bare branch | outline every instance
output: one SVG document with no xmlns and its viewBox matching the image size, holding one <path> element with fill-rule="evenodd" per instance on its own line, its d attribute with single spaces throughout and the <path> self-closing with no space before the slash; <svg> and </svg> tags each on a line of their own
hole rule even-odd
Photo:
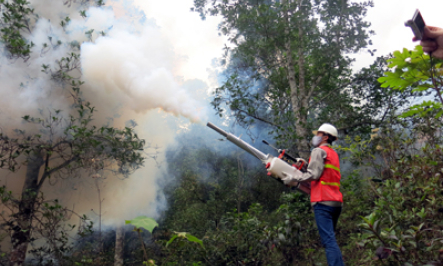
<svg viewBox="0 0 443 266">
<path fill-rule="evenodd" d="M 44 182 L 46 178 L 52 174 L 53 173 L 68 166 L 71 162 L 75 161 L 80 158 L 78 157 L 80 156 L 75 156 L 70 159 L 64 162 L 56 167 L 51 169 L 52 170 L 47 171 L 47 167 L 45 170 L 44 174 L 43 174 L 41 179 L 38 184 L 38 189 L 39 191 Z"/>
</svg>

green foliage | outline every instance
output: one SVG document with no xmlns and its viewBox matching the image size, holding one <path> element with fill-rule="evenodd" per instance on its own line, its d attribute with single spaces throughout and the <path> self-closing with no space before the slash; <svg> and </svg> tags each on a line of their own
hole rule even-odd
<svg viewBox="0 0 443 266">
<path fill-rule="evenodd" d="M 23 35 L 24 31 L 30 34 L 31 30 L 30 25 L 34 18 L 33 14 L 34 10 L 30 6 L 28 1 L 24 0 L 0 0 L 0 8 L 1 12 L 0 21 L 0 41 L 4 44 L 6 51 L 10 56 L 10 58 L 19 58 L 28 59 L 30 55 L 30 51 L 34 44 L 27 41 Z"/>
<path fill-rule="evenodd" d="M 197 243 L 198 244 L 203 248 L 204 248 L 203 241 L 192 235 L 186 232 L 174 232 L 174 233 L 171 238 L 166 244 L 166 247 L 168 247 L 174 240 L 179 239 L 177 240 L 184 239 L 185 239 L 191 242 Z"/>
<path fill-rule="evenodd" d="M 366 173 L 366 180 L 370 195 L 371 206 L 361 216 L 362 220 L 359 226 L 361 231 L 352 237 L 356 244 L 358 249 L 370 249 L 363 252 L 359 264 L 369 264 L 373 257 L 385 259 L 391 265 L 418 265 L 431 264 L 441 260 L 440 253 L 442 246 L 442 226 L 439 222 L 442 218 L 441 207 L 440 203 L 443 199 L 441 178 L 443 166 L 443 157 L 441 137 L 441 133 L 437 128 L 441 128 L 442 122 L 429 115 L 425 117 L 412 120 L 414 127 L 409 129 L 408 123 L 395 123 L 395 129 L 388 127 L 382 128 L 373 136 L 372 140 L 357 140 L 346 150 L 352 160 L 358 164 L 361 173 Z"/>
<path fill-rule="evenodd" d="M 371 128 L 369 126 L 378 127 L 385 123 L 388 123 L 397 112 L 404 110 L 405 107 L 411 105 L 415 98 L 420 96 L 424 93 L 413 91 L 413 88 L 405 88 L 403 91 L 387 89 L 377 80 L 389 70 L 387 60 L 391 57 L 378 57 L 370 66 L 362 69 L 354 75 L 350 88 L 351 93 L 353 100 L 352 108 L 344 109 L 338 109 L 342 112 L 349 112 L 345 116 L 337 115 L 342 119 L 347 119 L 353 121 L 359 121 L 351 126 L 347 126 L 344 131 L 347 137 L 359 135 L 359 136 L 368 137 Z M 368 114 L 362 118 L 361 114 Z"/>
<path fill-rule="evenodd" d="M 418 85 L 417 90 L 426 90 L 430 88 L 425 82 L 429 80 L 432 74 L 430 71 L 430 57 L 424 53 L 421 46 L 416 46 L 415 51 L 410 51 L 404 48 L 402 52 L 396 51 L 393 53 L 394 57 L 388 60 L 389 63 L 388 68 L 394 68 L 395 72 L 385 72 L 386 76 L 379 78 L 383 88 L 390 87 L 397 90 L 402 90 L 414 84 Z M 419 84 L 416 82 L 422 82 Z"/>
<path fill-rule="evenodd" d="M 143 265 L 155 265 L 155 261 L 151 259 L 148 259 L 149 257 L 146 250 L 145 244 L 141 235 L 142 231 L 142 228 L 149 231 L 151 234 L 158 224 L 154 219 L 144 216 L 140 216 L 132 220 L 126 220 L 124 224 L 130 224 L 135 226 L 134 230 L 138 233 L 141 243 L 144 254 L 144 258 Z M 186 232 L 174 232 L 171 237 L 165 244 L 166 249 L 171 243 L 178 243 L 178 245 L 182 246 L 184 245 L 183 240 L 199 244 L 203 249 L 204 247 L 202 240 Z"/>
<path fill-rule="evenodd" d="M 149 231 L 151 233 L 153 232 L 154 228 L 158 226 L 158 224 L 154 219 L 144 216 L 140 216 L 131 220 L 127 220 L 126 219 L 125 224 L 129 224 L 133 225 L 136 229 L 140 229 L 142 228 Z"/>
<path fill-rule="evenodd" d="M 395 51 L 393 58 L 386 60 L 390 63 L 388 67 L 393 71 L 387 71 L 384 76 L 378 79 L 384 89 L 388 87 L 402 92 L 410 88 L 415 92 L 424 93 L 428 95 L 432 92 L 435 92 L 435 97 L 436 101 L 424 101 L 411 107 L 408 111 L 402 113 L 400 117 L 410 117 L 416 115 L 424 117 L 430 112 L 436 112 L 434 115 L 439 119 L 443 114 L 443 105 L 442 90 L 443 84 L 442 65 L 443 61 L 434 58 L 424 53 L 421 46 L 417 46 L 414 50 L 410 51 L 405 48 L 401 51 Z"/>
<path fill-rule="evenodd" d="M 143 148 L 145 141 L 139 139 L 133 128 L 118 129 L 111 127 L 98 127 L 91 125 L 94 109 L 89 103 L 79 103 L 76 108 L 78 115 L 65 119 L 57 110 L 46 118 L 41 117 L 23 116 L 24 121 L 35 124 L 41 128 L 40 134 L 30 135 L 23 131 L 16 131 L 17 135 L 13 137 L 0 134 L 0 166 L 14 172 L 20 164 L 21 157 L 26 157 L 32 154 L 38 154 L 48 162 L 45 169 L 44 178 L 57 173 L 61 170 L 65 174 L 81 168 L 94 170 L 96 172 L 107 168 L 116 173 L 126 176 L 143 164 L 144 159 L 140 152 Z M 66 160 L 58 164 L 49 163 L 49 159 L 59 155 Z M 118 162 L 118 169 L 113 168 L 114 162 Z"/>
<path fill-rule="evenodd" d="M 235 210 L 226 214 L 221 223 L 220 230 L 214 231 L 209 231 L 204 238 L 205 245 L 207 249 L 205 260 L 205 265 L 233 265 L 237 262 L 247 265 L 253 265 L 262 263 L 266 265 L 277 261 L 282 258 L 275 253 L 275 248 L 274 241 L 277 233 L 276 226 L 272 226 L 266 218 L 266 214 L 263 209 L 259 204 L 254 204 L 249 208 L 248 212 L 239 213 Z"/>
<path fill-rule="evenodd" d="M 164 226 L 179 231 L 189 232 L 201 237 L 208 228 L 215 229 L 219 226 L 223 215 L 235 208 L 240 211 L 248 209 L 251 204 L 257 202 L 265 206 L 269 209 L 276 209 L 279 205 L 279 194 L 286 189 L 273 179 L 263 174 L 263 166 L 250 163 L 251 159 L 250 155 L 245 153 L 235 153 L 228 155 L 200 147 L 200 144 L 183 137 L 179 142 L 186 143 L 194 143 L 195 146 L 186 146 L 179 149 L 170 150 L 167 154 L 167 159 L 169 163 L 169 174 L 177 179 L 171 184 L 164 189 L 168 199 L 168 209 L 166 215 L 169 218 L 164 221 Z"/>
</svg>

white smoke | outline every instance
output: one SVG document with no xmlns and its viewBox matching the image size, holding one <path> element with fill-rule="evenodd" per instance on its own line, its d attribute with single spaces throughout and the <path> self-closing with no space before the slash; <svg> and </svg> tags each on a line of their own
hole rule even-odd
<svg viewBox="0 0 443 266">
<path fill-rule="evenodd" d="M 87 9 L 85 18 L 80 15 L 80 9 L 64 5 L 63 1 L 41 0 L 31 0 L 31 5 L 39 16 L 32 28 L 32 34 L 25 37 L 36 45 L 32 49 L 30 58 L 25 62 L 20 59 L 11 61 L 6 55 L 0 56 L 0 79 L 2 86 L 0 93 L 0 130 L 26 127 L 30 131 L 37 129 L 32 125 L 23 125 L 20 118 L 26 115 L 38 115 L 38 110 L 44 113 L 53 110 L 62 110 L 63 117 L 68 117 L 72 101 L 68 96 L 67 89 L 51 79 L 51 75 L 42 71 L 42 66 L 46 65 L 48 70 L 55 70 L 59 59 L 69 56 L 73 44 L 80 44 L 80 62 L 81 68 L 69 74 L 81 78 L 85 83 L 81 88 L 84 96 L 98 111 L 93 122 L 98 125 L 106 124 L 113 117 L 113 125 L 119 127 L 124 126 L 127 120 L 134 119 L 139 123 L 138 130 L 139 137 L 161 147 L 160 151 L 164 151 L 168 145 L 174 142 L 178 123 L 204 121 L 206 117 L 206 109 L 203 101 L 193 98 L 194 92 L 189 91 L 181 86 L 182 79 L 176 76 L 178 65 L 182 64 L 184 56 L 175 54 L 173 45 L 153 20 L 147 20 L 143 13 L 132 5 L 132 1 L 112 1 L 108 7 L 92 7 Z M 103 181 L 101 194 L 103 199 L 103 222 L 110 224 L 115 224 L 141 214 L 155 216 L 161 196 L 160 189 L 157 184 L 157 178 L 162 177 L 165 169 L 164 154 L 160 154 L 155 160 L 148 160 L 145 166 L 128 179 L 123 180 L 110 176 Z M 74 180 L 61 180 L 54 187 L 48 183 L 42 188 L 46 197 L 61 199 L 67 205 L 75 205 L 76 212 L 82 213 L 98 209 L 98 196 L 93 180 L 84 177 Z M 1 178 L 1 182 L 19 189 L 23 181 L 23 173 Z M 67 17 L 71 18 L 63 28 L 59 22 Z M 12 177 L 15 184 L 11 184 Z"/>
<path fill-rule="evenodd" d="M 114 106 L 119 105 L 124 109 L 128 108 L 137 112 L 144 112 L 158 108 L 177 116 L 181 115 L 195 122 L 205 119 L 206 115 L 201 103 L 192 98 L 187 91 L 180 87 L 174 75 L 174 65 L 179 62 L 179 56 L 174 54 L 173 47 L 163 35 L 159 27 L 141 18 L 135 25 L 131 17 L 125 16 L 116 19 L 113 8 L 90 8 L 86 13 L 88 18 L 72 20 L 66 29 L 77 39 L 84 38 L 84 29 L 93 29 L 96 34 L 100 32 L 105 36 L 100 36 L 93 42 L 84 42 L 81 46 L 81 58 L 83 78 L 95 94 L 109 104 Z"/>
<path fill-rule="evenodd" d="M 142 28 L 140 33 L 131 33 L 123 28 L 112 28 L 105 37 L 98 38 L 95 43 L 86 43 L 82 45 L 81 59 L 84 78 L 97 94 L 106 97 L 110 103 L 113 99 L 137 112 L 145 112 L 152 109 L 160 108 L 175 115 L 182 115 L 196 122 L 205 118 L 199 103 L 190 97 L 189 93 L 180 87 L 174 78 L 173 71 L 174 58 L 171 45 L 165 41 L 159 29 L 149 25 Z M 110 11 L 90 12 L 97 16 L 107 16 Z"/>
<path fill-rule="evenodd" d="M 63 33 L 57 27 L 53 28 L 50 22 L 45 19 L 39 19 L 36 24 L 33 33 L 29 38 L 30 42 L 37 44 L 31 50 L 31 58 L 25 62 L 22 59 L 12 60 L 6 55 L 0 56 L 0 78 L 1 82 L 0 99 L 0 124 L 3 129 L 7 128 L 12 129 L 22 126 L 19 118 L 25 115 L 35 114 L 38 110 L 49 106 L 54 109 L 66 109 L 68 102 L 64 93 L 60 90 L 54 89 L 57 85 L 51 82 L 51 77 L 47 74 L 42 72 L 42 64 L 48 64 L 52 69 L 56 61 L 67 54 L 68 48 L 63 45 L 53 49 L 49 37 L 57 35 L 63 38 Z M 45 42 L 49 47 L 45 49 L 42 47 Z"/>
</svg>

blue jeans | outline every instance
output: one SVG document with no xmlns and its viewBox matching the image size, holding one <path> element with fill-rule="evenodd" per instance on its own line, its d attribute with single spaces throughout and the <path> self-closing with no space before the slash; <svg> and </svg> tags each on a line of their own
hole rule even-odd
<svg viewBox="0 0 443 266">
<path fill-rule="evenodd" d="M 335 232 L 336 225 L 341 212 L 342 207 L 332 207 L 324 205 L 317 203 L 314 207 L 315 218 L 320 236 L 322 244 L 325 248 L 328 266 L 344 266 L 342 255 L 336 240 L 334 230 Z"/>
</svg>

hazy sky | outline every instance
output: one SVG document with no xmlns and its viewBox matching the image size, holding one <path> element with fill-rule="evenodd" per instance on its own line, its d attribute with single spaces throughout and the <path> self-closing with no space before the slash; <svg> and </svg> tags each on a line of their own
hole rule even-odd
<svg viewBox="0 0 443 266">
<path fill-rule="evenodd" d="M 186 61 L 179 69 L 177 73 L 185 79 L 192 79 L 197 78 L 208 82 L 208 73 L 207 69 L 211 67 L 212 60 L 221 56 L 225 38 L 218 36 L 217 30 L 218 18 L 210 17 L 204 21 L 195 13 L 189 11 L 193 4 L 193 0 L 175 0 L 169 1 L 147 0 L 135 0 L 135 3 L 141 7 L 149 18 L 154 18 L 163 31 L 172 42 L 178 54 L 186 57 Z M 412 31 L 404 26 L 404 22 L 412 17 L 416 8 L 420 9 L 427 25 L 443 26 L 443 0 L 374 0 L 375 7 L 369 10 L 367 18 L 372 24 L 372 28 L 377 34 L 372 36 L 373 44 L 370 49 L 377 49 L 376 56 L 384 55 L 404 47 L 411 49 L 417 44 L 412 42 Z M 365 51 L 356 55 L 355 70 L 373 63 L 374 58 Z"/>
</svg>

